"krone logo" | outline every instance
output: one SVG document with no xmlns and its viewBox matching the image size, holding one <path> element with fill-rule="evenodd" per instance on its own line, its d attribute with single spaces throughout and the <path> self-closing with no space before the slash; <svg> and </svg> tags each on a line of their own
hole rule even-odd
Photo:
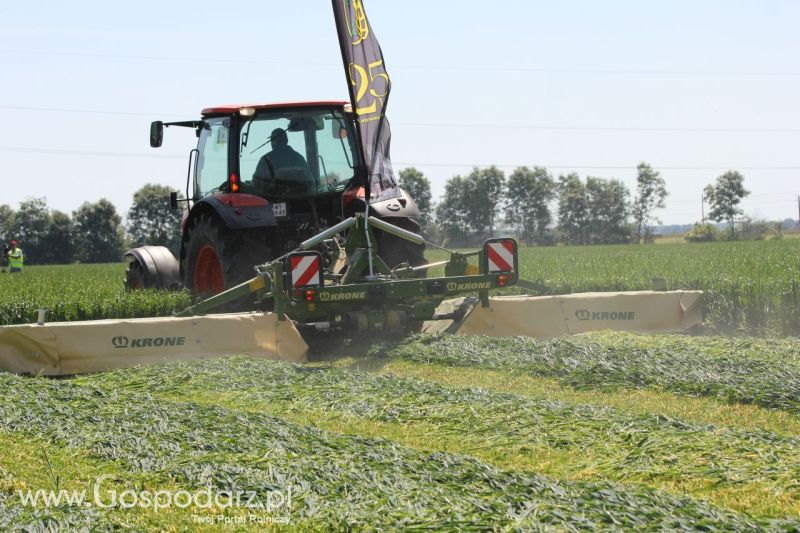
<svg viewBox="0 0 800 533">
<path fill-rule="evenodd" d="M 112 343 L 115 348 L 128 348 L 132 349 L 139 348 L 153 348 L 177 346 L 184 346 L 186 343 L 186 337 L 145 337 L 129 339 L 127 336 L 116 336 L 112 338 Z"/>
<path fill-rule="evenodd" d="M 636 320 L 636 313 L 633 311 L 604 311 L 600 312 L 596 311 L 590 311 L 586 309 L 580 309 L 575 312 L 576 318 L 581 321 L 593 320 L 606 321 L 610 320 L 613 321 L 623 321 Z"/>
<path fill-rule="evenodd" d="M 124 336 L 116 336 L 112 338 L 112 343 L 115 348 L 124 348 L 128 347 L 129 343 L 129 341 L 128 337 Z"/>
<path fill-rule="evenodd" d="M 367 293 L 364 291 L 359 291 L 355 292 L 334 293 L 326 292 L 319 292 L 319 301 L 340 301 L 359 300 L 367 298 Z"/>
<path fill-rule="evenodd" d="M 491 282 L 468 282 L 462 283 L 452 282 L 448 282 L 446 287 L 449 292 L 461 291 L 487 289 L 491 288 Z"/>
</svg>

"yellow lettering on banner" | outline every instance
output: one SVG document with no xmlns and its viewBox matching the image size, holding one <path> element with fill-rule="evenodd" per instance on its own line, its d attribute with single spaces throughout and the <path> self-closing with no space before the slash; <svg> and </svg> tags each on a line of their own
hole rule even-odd
<svg viewBox="0 0 800 533">
<path fill-rule="evenodd" d="M 383 60 L 379 60 L 369 64 L 370 90 L 371 95 L 381 100 L 387 95 L 389 86 L 389 77 L 383 68 Z M 384 79 L 384 93 L 378 93 L 375 89 L 375 82 L 379 79 Z M 379 68 L 381 69 L 376 72 L 374 71 Z"/>
<path fill-rule="evenodd" d="M 355 15 L 355 25 L 358 37 L 357 40 L 353 40 L 353 45 L 359 44 L 369 36 L 369 28 L 365 12 L 361 0 L 352 0 L 353 8 Z"/>
<path fill-rule="evenodd" d="M 377 103 L 380 102 L 383 106 L 383 100 L 388 93 L 390 82 L 390 78 L 383 68 L 383 60 L 379 60 L 368 64 L 367 68 L 356 63 L 350 63 L 348 70 L 350 78 L 351 85 L 356 88 L 356 115 L 372 114 L 378 111 Z M 362 101 L 367 95 L 368 92 L 373 98 L 371 104 Z M 378 80 L 382 80 L 383 84 L 382 93 L 376 87 Z"/>
<path fill-rule="evenodd" d="M 351 62 L 349 71 L 350 75 L 351 83 L 356 89 L 356 114 L 360 115 L 375 112 L 376 108 L 376 103 L 373 101 L 372 105 L 365 107 L 360 105 L 363 98 L 366 94 L 369 87 L 368 79 L 366 70 L 362 66 Z M 354 76 L 354 72 L 358 74 L 358 83 Z"/>
</svg>

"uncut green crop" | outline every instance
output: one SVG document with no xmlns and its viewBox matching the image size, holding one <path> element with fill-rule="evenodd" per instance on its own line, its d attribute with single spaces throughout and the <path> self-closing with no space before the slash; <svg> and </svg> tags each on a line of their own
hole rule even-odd
<svg viewBox="0 0 800 533">
<path fill-rule="evenodd" d="M 520 248 L 520 277 L 543 284 L 555 295 L 574 292 L 640 290 L 653 288 L 653 278 L 665 278 L 668 289 L 699 289 L 705 291 L 705 327 L 708 332 L 792 335 L 800 335 L 800 240 L 775 241 L 716 243 L 689 245 L 603 246 Z M 35 321 L 38 308 L 48 309 L 48 320 L 82 320 L 102 318 L 164 316 L 189 304 L 188 293 L 145 292 L 130 294 L 121 290 L 125 264 L 107 265 L 71 265 L 48 267 L 27 267 L 21 275 L 0 275 L 0 324 L 26 323 Z M 442 259 L 437 253 L 431 253 L 431 258 Z"/>
<path fill-rule="evenodd" d="M 521 278 L 538 283 L 545 294 L 653 290 L 655 278 L 665 279 L 667 290 L 695 289 L 704 291 L 705 331 L 713 333 L 737 333 L 783 335 L 800 335 L 800 239 L 709 243 L 703 244 L 566 246 L 520 248 L 519 266 Z M 445 259 L 445 254 L 432 250 L 430 257 L 436 260 Z"/>
<path fill-rule="evenodd" d="M 740 332 L 800 335 L 800 240 L 663 245 L 521 248 L 520 267 L 522 278 L 541 282 L 557 294 L 576 292 L 642 290 L 653 289 L 653 278 L 665 278 L 668 289 L 697 289 L 705 291 L 706 325 L 711 332 Z"/>
<path fill-rule="evenodd" d="M 36 322 L 39 308 L 47 311 L 47 321 L 74 321 L 113 318 L 131 318 L 155 316 L 167 316 L 189 304 L 189 295 L 185 292 L 146 291 L 126 292 L 123 288 L 125 264 L 108 264 L 41 266 L 26 267 L 20 275 L 0 274 L 0 325 L 32 323 Z"/>
<path fill-rule="evenodd" d="M 356 528 L 453 530 L 504 529 L 546 530 L 702 529 L 708 531 L 728 531 L 797 528 L 797 522 L 758 520 L 642 487 L 623 487 L 606 483 L 558 481 L 530 473 L 503 471 L 463 456 L 444 453 L 425 454 L 384 440 L 337 435 L 290 423 L 261 413 L 233 411 L 218 407 L 156 399 L 138 390 L 112 390 L 84 384 L 0 375 L 0 418 L 3 430 L 90 452 L 100 461 L 112 462 L 131 472 L 149 472 L 188 488 L 210 487 L 223 490 L 251 490 L 262 496 L 289 483 L 297 489 L 292 515 L 294 525 L 341 530 Z"/>
</svg>

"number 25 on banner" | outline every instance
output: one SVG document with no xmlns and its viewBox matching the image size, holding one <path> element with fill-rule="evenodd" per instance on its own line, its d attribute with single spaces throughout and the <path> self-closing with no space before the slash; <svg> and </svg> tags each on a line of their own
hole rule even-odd
<svg viewBox="0 0 800 533">
<path fill-rule="evenodd" d="M 383 69 L 383 60 L 379 60 L 368 64 L 367 68 L 355 63 L 350 63 L 349 68 L 350 81 L 352 86 L 356 88 L 356 115 L 368 115 L 377 112 L 377 102 L 380 101 L 383 105 L 383 99 L 388 93 L 389 86 L 390 82 L 388 74 Z M 375 87 L 377 80 L 383 80 L 383 92 L 379 93 Z M 373 97 L 369 105 L 363 101 L 367 95 L 367 91 Z"/>
</svg>

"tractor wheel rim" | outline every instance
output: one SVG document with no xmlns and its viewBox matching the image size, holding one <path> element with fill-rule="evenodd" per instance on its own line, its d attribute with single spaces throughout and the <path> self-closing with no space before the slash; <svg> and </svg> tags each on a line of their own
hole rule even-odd
<svg viewBox="0 0 800 533">
<path fill-rule="evenodd" d="M 224 288 L 224 280 L 221 262 L 215 248 L 210 245 L 204 245 L 199 251 L 195 262 L 194 279 L 193 278 L 195 292 L 209 294 L 215 294 L 221 292 Z"/>
</svg>

